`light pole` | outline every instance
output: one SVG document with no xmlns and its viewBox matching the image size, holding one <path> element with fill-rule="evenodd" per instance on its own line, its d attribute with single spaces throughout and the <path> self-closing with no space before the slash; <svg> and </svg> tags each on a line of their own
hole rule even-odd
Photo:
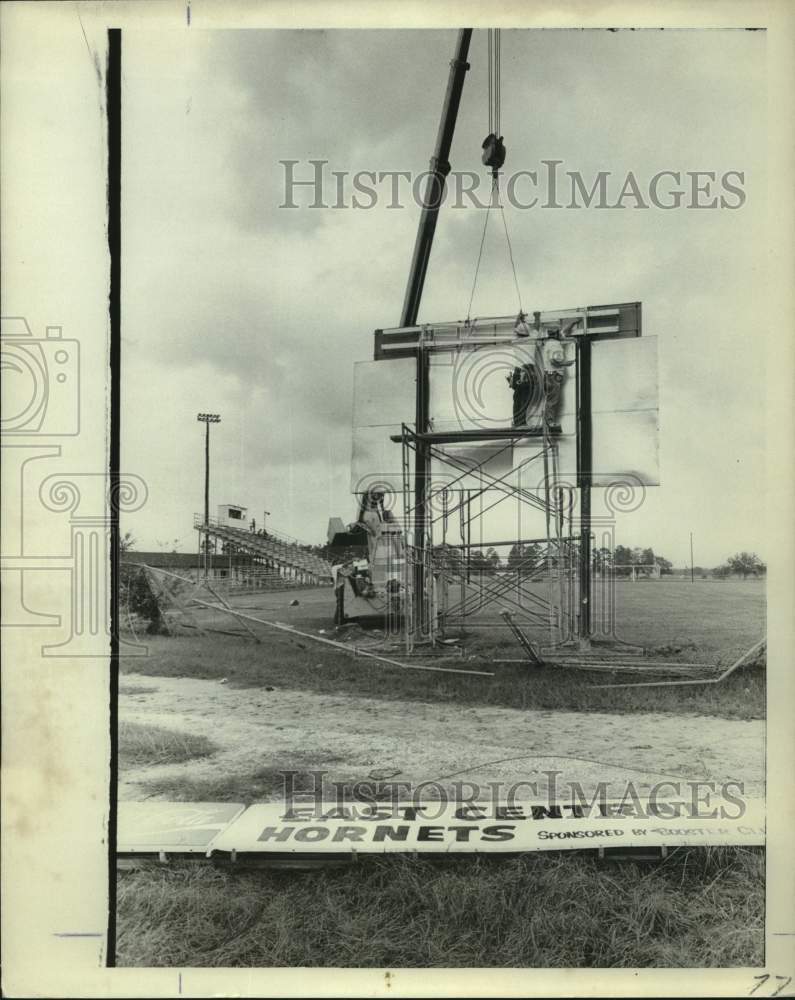
<svg viewBox="0 0 795 1000">
<path fill-rule="evenodd" d="M 204 574 L 205 578 L 209 576 L 208 566 L 209 554 L 209 428 L 211 423 L 216 423 L 220 422 L 220 415 L 208 413 L 197 413 L 197 421 L 205 423 L 205 473 L 204 496 L 204 525 L 205 529 Z"/>
<path fill-rule="evenodd" d="M 263 513 L 263 533 L 267 535 L 266 528 L 266 520 L 267 516 L 270 516 L 271 511 L 264 510 Z"/>
<path fill-rule="evenodd" d="M 694 533 L 690 532 L 690 567 L 691 583 L 694 583 L 694 564 L 693 541 L 693 534 Z"/>
</svg>

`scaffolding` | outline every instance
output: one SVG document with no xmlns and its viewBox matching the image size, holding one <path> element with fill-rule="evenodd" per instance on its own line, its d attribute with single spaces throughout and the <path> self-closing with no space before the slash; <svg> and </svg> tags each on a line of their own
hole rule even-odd
<svg viewBox="0 0 795 1000">
<path fill-rule="evenodd" d="M 420 446 L 428 457 L 451 471 L 454 476 L 439 487 L 427 476 L 422 504 L 424 522 L 420 545 L 407 544 L 403 577 L 404 601 L 403 635 L 407 654 L 413 652 L 418 641 L 433 647 L 451 630 L 467 627 L 500 628 L 519 622 L 548 633 L 548 647 L 556 648 L 574 640 L 578 626 L 578 536 L 574 530 L 572 487 L 559 479 L 556 441 L 545 421 L 541 430 L 519 427 L 445 433 L 429 432 L 419 434 L 404 422 L 400 435 L 391 439 L 401 444 L 403 532 L 407 540 L 416 524 L 416 488 L 411 472 Z M 546 529 L 544 537 L 523 538 L 519 530 L 516 538 L 493 541 L 473 540 L 473 525 L 482 526 L 485 514 L 510 500 L 543 513 Z M 513 447 L 516 440 L 535 438 L 540 447 L 507 473 L 496 477 L 483 467 L 496 456 L 493 451 L 478 462 L 444 451 L 444 446 L 473 440 L 499 443 L 497 455 Z M 514 557 L 511 566 L 485 569 L 482 557 L 473 566 L 473 551 L 511 544 Z M 521 484 L 521 475 L 535 463 L 544 465 L 539 493 Z M 499 612 L 491 619 L 480 617 L 487 609 Z M 449 541 L 455 524 L 458 540 Z M 475 477 L 477 487 L 464 485 Z M 543 546 L 540 559 L 537 553 L 537 545 Z"/>
</svg>

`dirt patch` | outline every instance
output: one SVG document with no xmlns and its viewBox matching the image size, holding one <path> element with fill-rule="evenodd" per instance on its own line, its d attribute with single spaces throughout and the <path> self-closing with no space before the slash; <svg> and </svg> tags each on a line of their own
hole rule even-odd
<svg viewBox="0 0 795 1000">
<path fill-rule="evenodd" d="M 535 783 L 537 792 L 527 786 L 524 796 L 547 795 L 552 771 L 559 788 L 577 780 L 587 792 L 603 782 L 618 796 L 630 779 L 640 795 L 662 780 L 742 782 L 748 795 L 764 794 L 764 723 L 688 715 L 583 713 L 388 700 L 287 689 L 238 689 L 214 680 L 126 675 L 131 686 L 143 680 L 154 692 L 120 697 L 120 720 L 161 726 L 211 738 L 219 748 L 214 757 L 121 772 L 118 796 L 129 801 L 152 796 L 145 783 L 169 777 L 195 779 L 244 774 L 271 766 L 326 769 L 328 781 L 366 780 L 371 774 L 388 773 L 396 781 L 437 781 L 449 788 L 453 780 L 478 782 L 481 787 L 492 781 Z"/>
</svg>

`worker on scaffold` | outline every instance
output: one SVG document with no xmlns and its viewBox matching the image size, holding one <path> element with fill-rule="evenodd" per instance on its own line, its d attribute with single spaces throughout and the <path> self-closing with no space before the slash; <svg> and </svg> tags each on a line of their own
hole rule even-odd
<svg viewBox="0 0 795 1000">
<path fill-rule="evenodd" d="M 527 425 L 528 411 L 536 382 L 535 367 L 531 362 L 520 366 L 518 364 L 506 378 L 509 386 L 513 391 L 513 416 L 512 421 L 514 427 L 523 427 Z"/>
<path fill-rule="evenodd" d="M 530 362 L 515 366 L 506 379 L 513 392 L 513 427 L 526 427 L 532 431 L 542 433 L 545 425 L 549 433 L 561 433 L 560 412 L 565 376 L 560 369 L 574 365 L 574 360 L 566 361 L 565 352 L 560 343 L 560 331 L 554 328 L 541 348 L 536 363 Z"/>
<path fill-rule="evenodd" d="M 565 349 L 561 343 L 562 336 L 559 328 L 549 329 L 549 336 L 542 346 L 543 368 L 544 420 L 549 433 L 561 433 L 560 414 L 565 376 L 561 369 L 574 365 L 575 359 L 566 360 Z M 563 331 L 563 337 L 570 331 L 574 323 Z"/>
</svg>

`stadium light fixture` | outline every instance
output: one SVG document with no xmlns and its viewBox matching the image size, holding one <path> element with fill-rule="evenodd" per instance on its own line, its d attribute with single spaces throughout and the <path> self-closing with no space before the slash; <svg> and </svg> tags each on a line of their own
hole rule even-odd
<svg viewBox="0 0 795 1000">
<path fill-rule="evenodd" d="M 204 498 L 204 523 L 205 529 L 209 528 L 209 428 L 211 423 L 219 423 L 221 418 L 219 414 L 207 413 L 201 412 L 197 414 L 197 421 L 205 423 L 205 475 Z M 204 577 L 208 577 L 209 541 L 209 532 L 205 530 Z"/>
</svg>

